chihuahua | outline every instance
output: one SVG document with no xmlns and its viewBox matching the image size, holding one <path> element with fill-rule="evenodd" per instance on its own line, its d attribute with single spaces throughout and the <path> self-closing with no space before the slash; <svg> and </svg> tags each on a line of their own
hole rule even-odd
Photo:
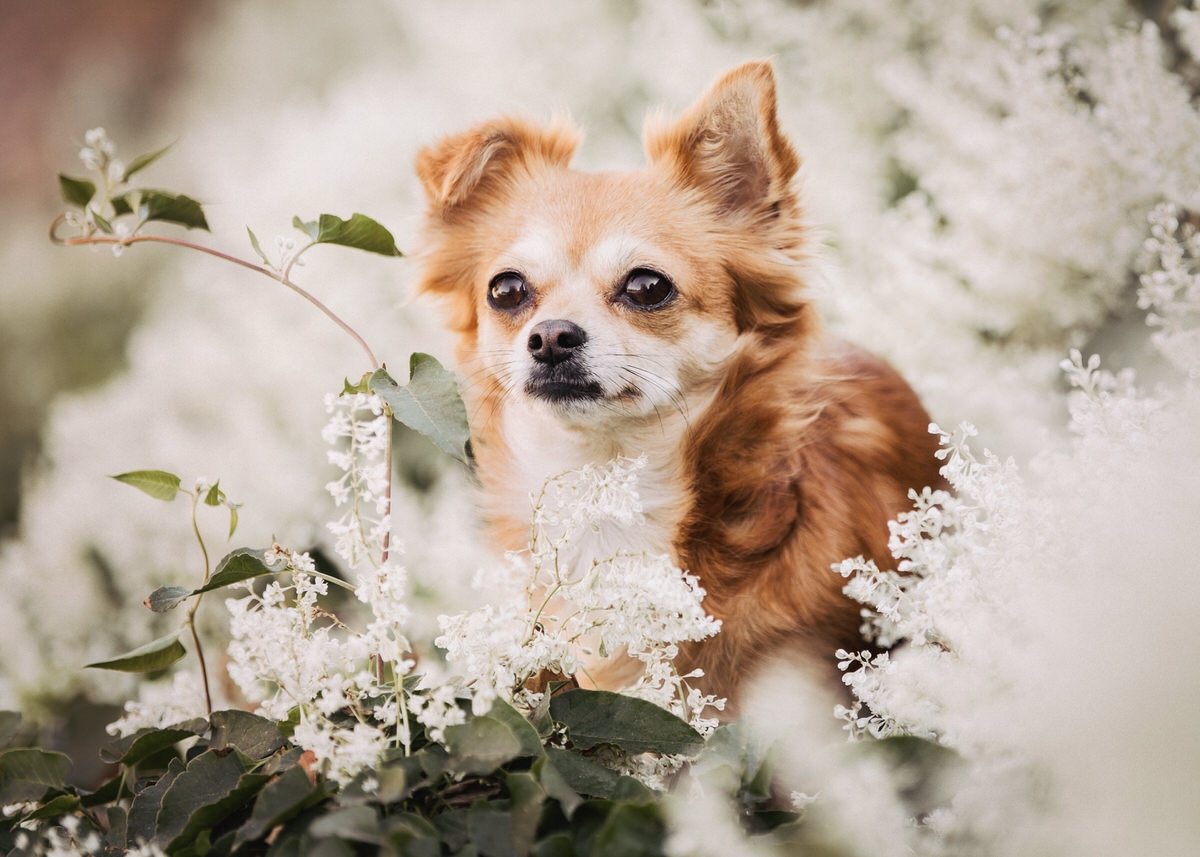
<svg viewBox="0 0 1200 857">
<path fill-rule="evenodd" d="M 774 72 L 769 62 L 749 62 L 723 75 L 696 103 L 676 118 L 653 117 L 643 134 L 648 165 L 634 172 L 590 173 L 569 168 L 580 136 L 566 120 L 543 125 L 508 117 L 491 120 L 419 151 L 415 167 L 428 201 L 418 290 L 442 297 L 464 371 L 484 511 L 494 543 L 502 549 L 520 549 L 528 542 L 530 497 L 557 473 L 622 456 L 647 458 L 638 483 L 646 523 L 581 547 L 584 562 L 620 551 L 664 553 L 700 579 L 708 612 L 723 623 L 717 636 L 681 647 L 676 663 L 682 673 L 701 669 L 700 688 L 735 702 L 750 678 L 777 659 L 832 672 L 837 648 L 862 649 L 860 608 L 847 597 L 833 564 L 859 554 L 891 568 L 888 521 L 910 506 L 908 490 L 941 483 L 927 414 L 909 386 L 882 359 L 823 334 L 804 283 L 813 244 L 794 181 L 801 161 L 778 126 Z M 616 661 L 590 674 L 601 687 L 621 687 L 624 671 Z"/>
</svg>

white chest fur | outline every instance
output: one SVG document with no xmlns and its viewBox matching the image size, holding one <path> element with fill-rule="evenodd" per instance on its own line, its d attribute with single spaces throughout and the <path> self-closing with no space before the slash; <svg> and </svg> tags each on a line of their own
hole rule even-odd
<svg viewBox="0 0 1200 857">
<path fill-rule="evenodd" d="M 640 424 L 574 426 L 562 421 L 537 402 L 510 402 L 505 412 L 502 427 L 510 458 L 506 483 L 488 485 L 491 509 L 512 518 L 527 516 L 549 480 L 589 465 L 600 466 L 618 457 L 633 459 L 645 455 L 646 464 L 638 470 L 636 487 L 643 522 L 630 525 L 608 524 L 582 527 L 571 540 L 569 557 L 559 557 L 582 567 L 622 552 L 674 555 L 671 539 L 687 506 L 687 495 L 680 464 L 680 446 L 684 426 L 681 420 L 671 418 Z"/>
</svg>

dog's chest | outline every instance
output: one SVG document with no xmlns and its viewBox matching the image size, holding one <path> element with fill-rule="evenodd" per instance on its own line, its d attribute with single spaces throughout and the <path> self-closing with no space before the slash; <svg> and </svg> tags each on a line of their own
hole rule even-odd
<svg viewBox="0 0 1200 857">
<path fill-rule="evenodd" d="M 517 427 L 507 426 L 505 441 L 510 457 L 504 478 L 486 485 L 493 514 L 504 514 L 518 524 L 528 522 L 540 497 L 542 503 L 571 502 L 571 493 L 559 494 L 545 490 L 550 481 L 587 467 L 602 467 L 619 456 L 630 460 L 645 455 L 645 463 L 637 469 L 635 487 L 640 513 L 589 522 L 589 509 L 554 508 L 541 510 L 557 517 L 576 515 L 579 525 L 574 527 L 560 561 L 569 561 L 573 567 L 586 568 L 592 561 L 603 560 L 620 553 L 675 554 L 671 543 L 688 502 L 679 473 L 677 451 L 651 438 L 628 437 L 617 439 L 602 433 L 565 432 L 560 426 L 544 423 L 533 426 L 523 420 Z"/>
</svg>

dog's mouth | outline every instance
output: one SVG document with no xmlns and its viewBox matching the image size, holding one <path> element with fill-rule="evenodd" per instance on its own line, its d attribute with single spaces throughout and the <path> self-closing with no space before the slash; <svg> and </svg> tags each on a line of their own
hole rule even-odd
<svg viewBox="0 0 1200 857">
<path fill-rule="evenodd" d="M 573 368 L 569 369 L 561 365 L 546 367 L 535 372 L 525 383 L 524 390 L 530 397 L 554 404 L 568 404 L 595 401 L 604 398 L 604 392 L 600 383 L 586 373 Z"/>
</svg>

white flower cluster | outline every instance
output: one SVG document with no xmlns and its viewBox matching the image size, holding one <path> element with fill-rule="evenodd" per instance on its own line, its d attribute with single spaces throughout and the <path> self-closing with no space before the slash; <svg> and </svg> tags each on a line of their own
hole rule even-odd
<svg viewBox="0 0 1200 857">
<path fill-rule="evenodd" d="M 267 565 L 290 573 L 290 583 L 272 579 L 261 592 L 225 601 L 230 614 L 229 674 L 249 700 L 265 715 L 282 721 L 298 711 L 299 721 L 293 736 L 297 744 L 313 752 L 326 774 L 339 783 L 349 782 L 377 762 L 381 753 L 394 743 L 409 745 L 402 679 L 412 670 L 411 647 L 402 630 L 408 616 L 406 570 L 391 559 L 389 455 L 390 419 L 378 397 L 354 392 L 326 399 L 331 418 L 322 437 L 336 447 L 328 457 L 343 475 L 326 486 L 338 506 L 348 506 L 347 511 L 328 527 L 335 538 L 335 549 L 349 572 L 356 573 L 355 597 L 366 607 L 370 617 L 363 632 L 353 630 L 320 603 L 328 593 L 328 579 L 319 573 L 311 556 L 275 546 L 263 557 Z"/>
<path fill-rule="evenodd" d="M 968 764 L 956 783 L 954 798 L 924 818 L 916 853 L 1016 855 L 1044 845 L 1059 853 L 1176 853 L 1198 833 L 1194 819 L 1163 826 L 1150 822 L 1159 813 L 1187 815 L 1183 784 L 1193 780 L 1196 742 L 1189 735 L 1191 712 L 1198 699 L 1193 670 L 1176 659 L 1160 663 L 1158 652 L 1182 650 L 1193 637 L 1191 615 L 1200 592 L 1192 549 L 1185 535 L 1200 503 L 1195 475 L 1200 453 L 1193 430 L 1200 408 L 1200 387 L 1188 372 L 1200 357 L 1200 292 L 1181 283 L 1147 304 L 1170 308 L 1171 335 L 1154 338 L 1183 377 L 1147 396 L 1136 388 L 1132 372 L 1111 373 L 1074 350 L 1061 366 L 1069 382 L 1070 444 L 1045 450 L 1020 478 L 1012 463 L 987 454 L 980 460 L 967 445 L 972 429 L 942 435 L 943 471 L 954 491 L 913 494 L 914 508 L 894 523 L 891 544 L 898 569 L 884 572 L 860 559 L 840 564 L 848 594 L 866 605 L 864 630 L 881 645 L 905 644 L 889 652 L 838 652 L 855 704 L 836 710 L 853 736 L 919 735 L 954 748 Z M 1180 258 L 1168 249 L 1179 226 L 1159 210 L 1150 222 L 1161 265 L 1146 275 L 1151 285 L 1166 283 L 1180 271 Z M 1145 700 L 1160 690 L 1176 699 L 1156 707 L 1156 738 L 1136 739 L 1146 728 Z M 1130 804 L 1123 798 L 1132 782 L 1144 783 Z M 1165 329 L 1161 315 L 1149 322 Z"/>
<path fill-rule="evenodd" d="M 85 145 L 80 149 L 79 156 L 85 167 L 102 175 L 110 185 L 117 185 L 123 180 L 126 168 L 124 163 L 116 157 L 116 146 L 104 128 L 98 127 L 85 132 Z"/>
<path fill-rule="evenodd" d="M 175 674 L 170 682 L 146 682 L 139 685 L 138 698 L 125 702 L 123 715 L 106 727 L 108 733 L 115 736 L 126 736 L 145 728 L 162 728 L 203 716 L 206 704 L 202 677 L 197 672 L 181 670 Z"/>
<path fill-rule="evenodd" d="M 330 419 L 322 433 L 325 442 L 335 447 L 328 452 L 329 461 L 342 472 L 341 477 L 325 485 L 338 507 L 348 506 L 342 517 L 327 526 L 336 539 L 335 550 L 354 569 L 373 556 L 381 556 L 387 552 L 390 529 L 390 460 L 388 454 L 390 434 L 390 417 L 384 413 L 384 404 L 378 396 L 361 393 L 347 393 L 340 396 L 327 395 L 325 405 Z"/>
<path fill-rule="evenodd" d="M 636 489 L 638 471 L 645 466 L 645 459 L 617 458 L 603 465 L 589 466 L 550 478 L 534 501 L 529 554 L 510 554 L 507 567 L 485 579 L 495 597 L 480 609 L 438 618 L 443 633 L 436 641 L 472 691 L 475 712 L 487 711 L 496 696 L 530 710 L 543 696 L 526 688 L 526 683 L 542 674 L 564 678 L 587 671 L 596 658 L 625 657 L 636 666 L 625 691 L 670 709 L 706 733 L 715 727 L 715 720 L 704 716 L 706 709 L 723 707 L 723 702 L 689 687 L 686 680 L 699 674 L 679 675 L 672 665 L 680 643 L 717 634 L 719 623 L 703 611 L 704 592 L 697 578 L 678 569 L 667 556 L 617 551 L 601 558 L 580 555 L 579 546 L 595 536 L 602 540 L 605 527 L 637 525 L 643 517 Z"/>
<path fill-rule="evenodd" d="M 1147 322 L 1158 329 L 1153 338 L 1156 346 L 1166 359 L 1193 378 L 1200 378 L 1200 312 L 1200 236 L 1197 232 L 1196 213 L 1191 214 L 1192 219 L 1184 219 L 1178 205 L 1163 203 L 1150 213 L 1150 234 L 1143 245 L 1146 255 L 1138 293 L 1138 308 L 1149 311 Z M 1200 15 L 1193 13 L 1196 22 L 1196 31 L 1200 33 Z"/>
<path fill-rule="evenodd" d="M 29 857 L 84 857 L 111 853 L 99 832 L 89 827 L 85 829 L 79 816 L 66 815 L 52 821 L 27 820 L 19 824 L 13 842 L 16 851 Z M 148 844 L 122 852 L 129 857 L 165 857 L 165 853 L 157 845 Z M 6 817 L 37 808 L 35 804 L 17 804 L 0 807 L 0 812 Z"/>
</svg>

